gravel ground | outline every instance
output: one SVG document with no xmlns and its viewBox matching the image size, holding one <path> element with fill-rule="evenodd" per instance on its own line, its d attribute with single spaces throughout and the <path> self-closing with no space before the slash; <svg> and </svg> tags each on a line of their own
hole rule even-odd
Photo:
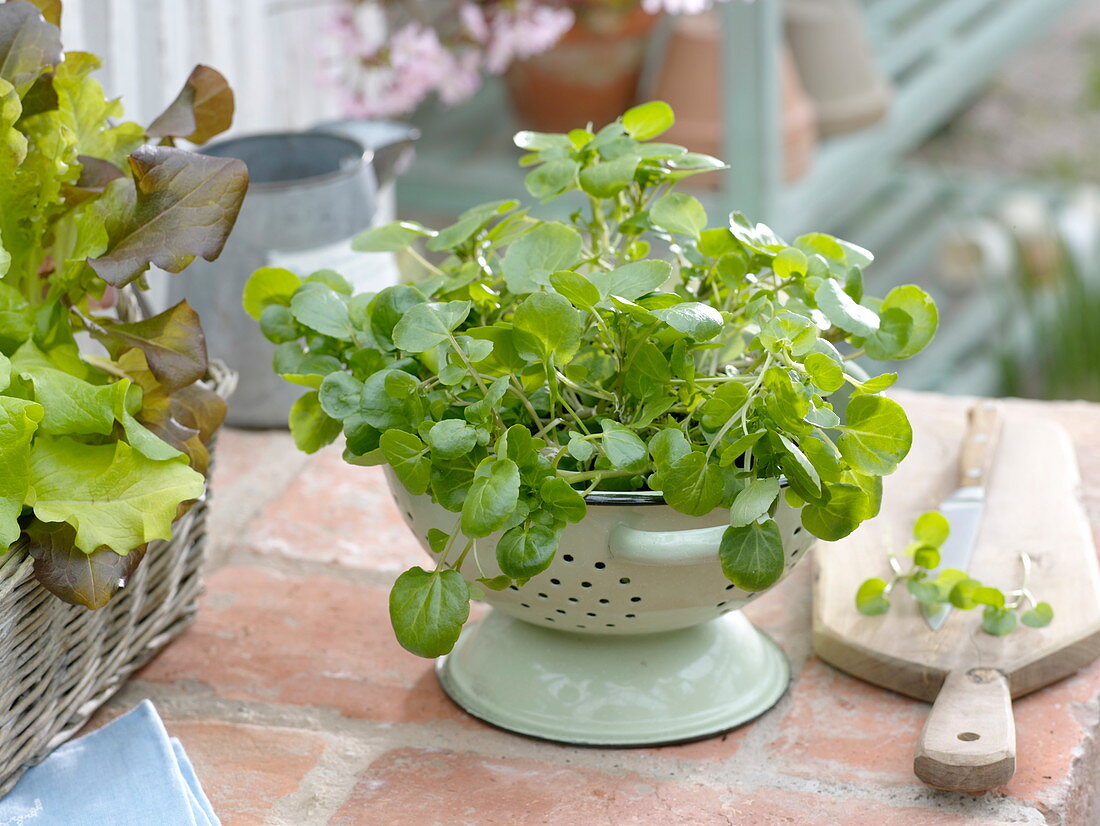
<svg viewBox="0 0 1100 826">
<path fill-rule="evenodd" d="M 916 157 L 934 164 L 1001 173 L 1010 172 L 1076 182 L 1100 182 L 1100 1 L 1079 0 L 1076 6 L 1061 14 L 1049 32 L 1023 54 L 1011 60 L 991 86 L 943 130 L 916 153 Z"/>
</svg>

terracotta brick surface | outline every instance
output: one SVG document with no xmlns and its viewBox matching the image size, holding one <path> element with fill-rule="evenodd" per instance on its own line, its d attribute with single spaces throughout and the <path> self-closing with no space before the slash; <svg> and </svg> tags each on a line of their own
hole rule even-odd
<svg viewBox="0 0 1100 826">
<path fill-rule="evenodd" d="M 1100 760 L 1095 737 L 1100 723 L 1100 665 L 1015 703 L 1020 758 L 1017 775 L 1008 787 L 976 798 L 926 789 L 912 774 L 913 747 L 929 707 L 840 674 L 810 653 L 810 565 L 800 565 L 785 582 L 747 608 L 750 619 L 782 645 L 791 659 L 793 684 L 774 709 L 755 722 L 721 737 L 682 746 L 628 750 L 577 749 L 518 738 L 469 719 L 442 694 L 429 663 L 404 652 L 393 640 L 387 613 L 387 584 L 398 571 L 425 558 L 397 512 L 378 469 L 345 466 L 334 447 L 307 458 L 296 453 L 287 435 L 227 432 L 219 446 L 213 538 L 231 562 L 209 574 L 198 622 L 170 648 L 142 671 L 115 703 L 153 697 L 172 731 L 183 740 L 225 824 L 467 824 L 664 826 L 726 824 L 741 826 L 1001 826 L 1099 826 L 1095 798 Z M 1011 402 L 1065 423 L 1077 445 L 1086 504 L 1100 538 L 1100 406 Z M 961 414 L 966 400 L 941 400 Z"/>
<path fill-rule="evenodd" d="M 242 540 L 244 546 L 258 553 L 372 569 L 395 574 L 413 565 L 425 563 L 428 558 L 404 522 L 394 502 L 380 468 L 353 466 L 343 461 L 339 447 L 331 446 L 311 457 L 293 483 L 266 504 L 245 531 Z"/>
<path fill-rule="evenodd" d="M 391 722 L 465 718 L 441 692 L 429 662 L 405 653 L 394 640 L 389 622 L 386 591 L 330 576 L 300 576 L 254 566 L 230 566 L 210 575 L 199 619 L 168 651 L 140 672 L 137 679 L 158 683 L 197 684 L 214 697 L 262 703 L 328 707 L 349 717 Z"/>
</svg>

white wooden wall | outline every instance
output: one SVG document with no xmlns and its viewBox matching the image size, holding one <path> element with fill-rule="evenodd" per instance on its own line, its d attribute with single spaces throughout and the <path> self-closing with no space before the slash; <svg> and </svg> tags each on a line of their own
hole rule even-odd
<svg viewBox="0 0 1100 826">
<path fill-rule="evenodd" d="M 236 92 L 237 110 L 234 133 L 305 127 L 340 115 L 337 94 L 317 81 L 322 50 L 331 47 L 332 37 L 324 31 L 337 0 L 65 0 L 63 26 L 65 49 L 91 51 L 104 58 L 105 67 L 99 77 L 109 95 L 123 97 L 128 118 L 147 124 L 171 101 L 196 63 L 207 63 L 225 74 Z"/>
</svg>

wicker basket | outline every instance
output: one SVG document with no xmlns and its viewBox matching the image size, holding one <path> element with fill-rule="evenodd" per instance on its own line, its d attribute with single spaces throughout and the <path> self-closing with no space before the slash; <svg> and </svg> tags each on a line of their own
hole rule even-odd
<svg viewBox="0 0 1100 826">
<path fill-rule="evenodd" d="M 147 662 L 194 620 L 201 588 L 200 571 L 205 551 L 208 493 L 176 523 L 171 541 L 153 541 L 129 582 L 106 607 L 94 611 L 62 602 L 40 586 L 32 574 L 33 560 L 25 547 L 17 544 L 0 557 L 0 798 L 9 791 L 27 768 L 43 760 L 54 748 L 74 735 L 131 674 Z M 224 398 L 231 393 L 237 377 L 221 363 L 211 362 L 209 385 Z"/>
</svg>

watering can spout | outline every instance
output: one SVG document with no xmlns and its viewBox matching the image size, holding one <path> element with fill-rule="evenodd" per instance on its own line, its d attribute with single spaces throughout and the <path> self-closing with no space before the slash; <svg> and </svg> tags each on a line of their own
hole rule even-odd
<svg viewBox="0 0 1100 826">
<path fill-rule="evenodd" d="M 407 124 L 390 121 L 347 119 L 320 124 L 311 131 L 341 135 L 355 140 L 373 154 L 373 168 L 378 186 L 383 188 L 406 170 L 414 157 L 414 144 L 420 135 L 419 130 Z"/>
</svg>

